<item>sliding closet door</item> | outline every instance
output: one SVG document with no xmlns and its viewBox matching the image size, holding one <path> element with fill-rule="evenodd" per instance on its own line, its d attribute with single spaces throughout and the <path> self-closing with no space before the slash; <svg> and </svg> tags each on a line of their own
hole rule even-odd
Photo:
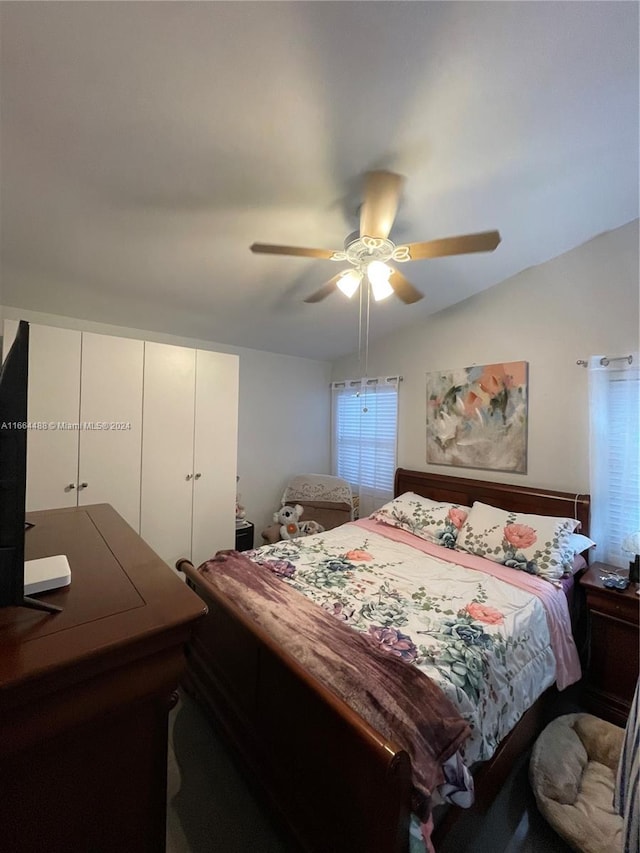
<svg viewBox="0 0 640 853">
<path fill-rule="evenodd" d="M 83 332 L 82 345 L 81 395 L 80 418 L 84 428 L 79 432 L 80 451 L 78 504 L 110 503 L 138 533 L 140 528 L 140 499 L 144 342 L 136 340 Z"/>
<path fill-rule="evenodd" d="M 194 406 L 196 351 L 192 349 L 145 342 L 141 498 L 141 513 L 140 534 L 161 557 L 172 566 L 179 557 L 189 557 L 191 552 L 191 523 L 192 519 Z"/>
<path fill-rule="evenodd" d="M 27 436 L 27 511 L 32 511 L 55 508 L 77 506 L 78 449 L 80 394 L 81 333 L 77 331 L 30 324 L 28 396 L 28 420 L 37 427 L 29 430 Z M 5 354 L 16 333 L 17 321 L 6 321 L 4 328 L 4 348 Z"/>
<path fill-rule="evenodd" d="M 238 356 L 198 350 L 196 364 L 193 522 L 192 561 L 196 566 L 221 549 L 235 548 L 235 517 L 238 411 Z"/>
</svg>

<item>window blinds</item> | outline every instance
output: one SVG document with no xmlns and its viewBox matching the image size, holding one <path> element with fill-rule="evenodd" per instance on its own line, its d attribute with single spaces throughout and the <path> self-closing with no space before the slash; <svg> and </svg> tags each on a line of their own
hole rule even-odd
<svg viewBox="0 0 640 853">
<path fill-rule="evenodd" d="M 348 481 L 360 499 L 360 514 L 363 518 L 392 498 L 397 456 L 398 377 L 332 383 L 332 452 L 334 473 Z"/>
<path fill-rule="evenodd" d="M 621 550 L 622 541 L 630 534 L 640 530 L 640 372 L 635 355 L 631 365 L 603 364 L 600 358 L 590 359 L 590 487 L 592 503 L 591 536 L 596 542 L 595 558 L 625 569 L 633 556 Z"/>
</svg>

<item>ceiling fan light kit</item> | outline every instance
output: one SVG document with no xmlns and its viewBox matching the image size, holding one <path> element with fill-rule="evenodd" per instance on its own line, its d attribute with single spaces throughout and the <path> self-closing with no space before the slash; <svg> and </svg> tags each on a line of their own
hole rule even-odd
<svg viewBox="0 0 640 853">
<path fill-rule="evenodd" d="M 336 286 L 350 299 L 355 293 L 360 285 L 362 278 L 362 273 L 359 271 L 354 269 L 345 271 L 341 274 Z"/>
<path fill-rule="evenodd" d="M 368 264 L 367 269 L 367 275 L 373 294 L 375 300 L 380 301 L 388 297 L 393 293 L 393 289 L 389 281 L 390 276 L 393 271 L 392 268 L 381 261 L 377 260 Z"/>
<path fill-rule="evenodd" d="M 366 276 L 370 285 L 375 300 L 380 301 L 388 297 L 394 292 L 389 280 L 393 270 L 388 266 L 380 261 L 373 261 L 366 266 Z M 362 269 L 353 269 L 342 272 L 336 285 L 348 298 L 352 298 L 358 289 L 365 274 Z"/>
<path fill-rule="evenodd" d="M 250 248 L 253 253 L 276 254 L 324 259 L 351 264 L 353 268 L 340 272 L 304 301 L 310 303 L 321 301 L 337 289 L 351 299 L 364 279 L 368 282 L 375 301 L 380 301 L 393 293 L 406 304 L 417 302 L 424 297 L 399 271 L 388 265 L 388 261 L 404 263 L 409 261 L 495 250 L 501 239 L 498 231 L 489 231 L 397 246 L 388 237 L 396 215 L 404 180 L 403 176 L 387 171 L 370 171 L 365 176 L 364 200 L 360 210 L 360 229 L 347 237 L 344 250 L 337 251 L 253 243 Z"/>
</svg>

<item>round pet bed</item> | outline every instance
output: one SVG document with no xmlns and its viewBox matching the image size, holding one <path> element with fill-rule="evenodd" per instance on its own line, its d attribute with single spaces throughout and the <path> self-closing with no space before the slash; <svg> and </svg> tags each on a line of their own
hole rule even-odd
<svg viewBox="0 0 640 853">
<path fill-rule="evenodd" d="M 529 768 L 529 777 L 540 812 L 557 833 L 575 850 L 581 853 L 617 853 L 622 850 L 622 818 L 614 811 L 613 802 L 616 772 L 625 730 L 591 715 L 581 713 L 561 716 L 550 723 L 538 738 L 533 748 Z"/>
</svg>

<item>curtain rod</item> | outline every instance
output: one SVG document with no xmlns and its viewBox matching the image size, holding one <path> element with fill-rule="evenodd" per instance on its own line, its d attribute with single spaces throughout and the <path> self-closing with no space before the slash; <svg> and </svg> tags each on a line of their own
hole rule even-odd
<svg viewBox="0 0 640 853">
<path fill-rule="evenodd" d="M 598 363 L 602 366 L 608 366 L 611 362 L 618 361 L 625 361 L 629 364 L 633 364 L 633 355 L 630 354 L 626 356 L 614 357 L 602 357 Z M 588 367 L 588 360 L 580 359 L 576 361 L 576 366 Z"/>
<path fill-rule="evenodd" d="M 393 375 L 393 376 L 370 378 L 363 377 L 362 379 L 346 380 L 332 381 L 329 385 L 333 388 L 351 386 L 361 386 L 363 383 L 369 385 L 386 382 L 386 383 L 401 382 L 403 381 L 403 376 L 399 375 Z"/>
</svg>

